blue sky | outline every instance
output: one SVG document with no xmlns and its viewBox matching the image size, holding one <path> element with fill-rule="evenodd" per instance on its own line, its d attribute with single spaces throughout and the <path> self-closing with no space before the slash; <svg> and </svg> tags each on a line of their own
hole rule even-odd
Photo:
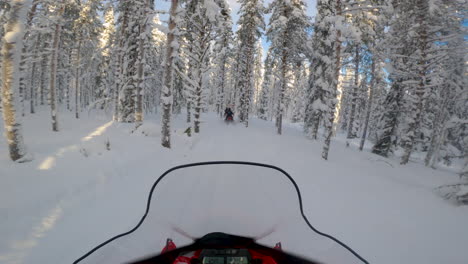
<svg viewBox="0 0 468 264">
<path fill-rule="evenodd" d="M 238 13 L 240 6 L 240 4 L 236 1 L 238 0 L 227 0 L 227 1 L 230 6 L 232 10 L 232 14 L 234 25 L 234 29 L 238 27 L 237 26 L 236 24 L 239 17 L 237 13 Z M 304 0 L 306 3 L 308 7 L 307 8 L 307 14 L 311 17 L 315 16 L 316 12 L 316 0 Z M 156 0 L 155 2 L 156 8 L 157 10 L 161 10 L 168 11 L 170 6 L 170 5 L 169 1 L 165 0 L 161 1 L 162 0 Z M 269 46 L 267 42 L 265 36 L 263 39 L 263 45 L 265 50 L 265 54 Z M 273 0 L 264 0 L 265 5 L 266 5 L 270 4 Z M 266 21 L 264 22 L 268 23 L 269 16 L 266 16 Z M 162 19 L 165 20 L 165 16 L 161 16 Z"/>
<path fill-rule="evenodd" d="M 238 0 L 227 0 L 227 1 L 231 7 L 233 16 L 234 22 L 237 22 L 238 18 L 238 17 L 237 13 L 240 7 L 240 4 L 236 1 Z M 305 0 L 305 1 L 308 6 L 307 14 L 312 17 L 313 16 L 315 15 L 316 11 L 316 0 Z M 266 5 L 270 4 L 273 0 L 264 0 L 264 2 Z"/>
<path fill-rule="evenodd" d="M 239 17 L 237 13 L 238 13 L 240 6 L 240 4 L 236 1 L 238 0 L 227 0 L 227 1 L 230 6 L 232 10 L 232 15 L 234 23 L 235 24 L 236 24 Z M 316 12 L 316 0 L 305 0 L 305 1 L 307 5 L 307 15 L 311 17 L 315 16 Z M 264 49 L 264 60 L 268 49 L 269 45 L 269 44 L 266 39 L 266 37 L 263 37 L 262 41 Z M 273 0 L 264 0 L 265 5 L 266 5 L 270 4 Z M 264 21 L 268 24 L 269 15 L 265 16 L 266 21 Z M 236 28 L 236 25 L 233 27 Z"/>
</svg>

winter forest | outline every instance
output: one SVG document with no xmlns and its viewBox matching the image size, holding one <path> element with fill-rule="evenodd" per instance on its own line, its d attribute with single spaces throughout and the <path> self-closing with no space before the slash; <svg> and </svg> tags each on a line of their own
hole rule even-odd
<svg viewBox="0 0 468 264">
<path fill-rule="evenodd" d="M 170 12 L 158 10 L 158 2 L 153 0 L 111 1 L 87 0 L 45 0 L 21 1 L 2 0 L 0 4 L 2 59 L 2 109 L 11 159 L 22 160 L 27 155 L 22 141 L 21 118 L 47 108 L 50 112 L 51 133 L 60 131 L 59 114 L 72 111 L 76 119 L 91 108 L 112 113 L 114 121 L 142 125 L 146 114 L 161 112 L 162 147 L 171 148 L 171 120 L 174 115 L 185 114 L 189 133 L 203 133 L 202 116 L 206 111 L 214 111 L 222 115 L 226 106 L 232 106 L 240 122 L 247 127 L 251 116 L 275 122 L 277 133 L 282 134 L 283 120 L 303 124 L 304 137 L 323 142 L 322 158 L 328 159 L 332 137 L 337 133 L 345 133 L 347 139 L 360 139 L 359 150 L 370 140 L 373 153 L 386 157 L 397 151 L 402 164 L 407 164 L 413 152 L 423 152 L 425 166 L 436 167 L 439 163 L 450 164 L 455 160 L 466 158 L 468 146 L 468 103 L 466 57 L 466 1 L 438 0 L 387 1 L 383 0 L 321 0 L 317 2 L 315 19 L 306 15 L 307 0 L 274 0 L 267 4 L 260 0 L 240 0 L 239 20 L 234 28 L 230 6 L 225 0 L 171 1 Z M 467 176 L 467 162 L 461 174 Z M 161 21 L 160 15 L 167 17 L 167 21 Z M 268 45 L 261 43 L 266 37 Z"/>
<path fill-rule="evenodd" d="M 468 203 L 468 80 L 467 57 L 468 2 L 464 0 L 137 0 L 0 0 L 0 64 L 1 106 L 5 143 L 0 151 L 16 168 L 35 162 L 35 155 L 27 143 L 42 139 L 27 137 L 35 133 L 24 128 L 26 123 L 47 125 L 49 131 L 43 136 L 50 139 L 67 135 L 61 123 L 77 128 L 85 124 L 91 115 L 105 115 L 112 124 L 125 125 L 133 132 L 146 127 L 148 120 L 158 120 L 154 147 L 170 152 L 178 151 L 173 139 L 183 134 L 184 140 L 194 140 L 213 129 L 205 120 L 214 113 L 222 121 L 226 108 L 233 109 L 237 129 L 251 130 L 253 122 L 271 123 L 275 141 L 287 136 L 290 126 L 300 130 L 304 144 L 311 142 L 319 151 L 314 154 L 324 162 L 333 162 L 343 149 L 349 150 L 350 155 L 367 152 L 372 160 L 395 161 L 394 166 L 404 169 L 414 163 L 431 170 L 452 168 L 459 179 L 449 183 L 443 182 L 440 192 L 446 199 L 455 199 L 459 204 Z M 332 142 L 342 138 L 345 148 L 339 147 Z M 106 140 L 108 150 L 114 147 L 114 142 Z"/>
</svg>

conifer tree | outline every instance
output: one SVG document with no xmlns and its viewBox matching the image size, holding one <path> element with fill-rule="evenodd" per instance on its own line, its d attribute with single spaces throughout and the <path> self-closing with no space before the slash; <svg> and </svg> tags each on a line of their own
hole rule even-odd
<svg viewBox="0 0 468 264">
<path fill-rule="evenodd" d="M 1 76 L 2 82 L 2 107 L 4 124 L 6 128 L 6 135 L 9 148 L 10 157 L 13 161 L 17 161 L 25 157 L 26 152 L 22 136 L 22 127 L 19 117 L 18 110 L 19 94 L 20 62 L 22 46 L 22 42 L 24 37 L 25 27 L 24 23 L 31 1 L 19 0 L 14 0 L 10 5 L 6 19 L 5 18 L 4 36 L 2 36 L 2 72 Z"/>
<path fill-rule="evenodd" d="M 238 87 L 240 94 L 240 112 L 239 117 L 240 121 L 244 123 L 246 127 L 248 126 L 249 114 L 255 82 L 254 79 L 254 73 L 255 69 L 253 63 L 255 59 L 255 46 L 262 33 L 262 28 L 264 28 L 263 15 L 263 0 L 240 0 L 241 7 L 239 12 L 240 16 L 238 24 L 240 28 L 238 32 L 238 40 L 240 41 L 238 61 L 239 65 L 238 73 L 239 75 L 239 82 Z"/>
<path fill-rule="evenodd" d="M 300 0 L 274 0 L 268 8 L 272 15 L 268 26 L 267 35 L 270 42 L 271 42 L 272 50 L 281 61 L 280 70 L 281 68 L 280 77 L 281 86 L 279 94 L 276 113 L 277 133 L 282 135 L 282 122 L 285 111 L 285 94 L 291 83 L 292 77 L 290 73 L 292 66 L 298 61 L 304 59 L 305 50 L 304 45 L 307 41 L 307 32 L 309 25 L 309 18 L 305 15 L 306 7 L 305 1 Z"/>
</svg>

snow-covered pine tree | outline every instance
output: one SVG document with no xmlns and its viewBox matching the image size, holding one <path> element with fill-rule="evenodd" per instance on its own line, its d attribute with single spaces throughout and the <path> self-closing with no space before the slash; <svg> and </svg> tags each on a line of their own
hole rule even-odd
<svg viewBox="0 0 468 264">
<path fill-rule="evenodd" d="M 230 80 L 230 91 L 228 103 L 233 107 L 234 112 L 238 113 L 240 112 L 239 103 L 239 93 L 240 95 L 239 88 L 239 82 L 241 65 L 240 58 L 241 53 L 240 50 L 240 45 L 239 36 L 236 31 L 233 43 L 232 51 L 234 59 L 233 61 L 233 65 L 231 69 L 231 73 L 232 77 Z"/>
<path fill-rule="evenodd" d="M 42 9 L 38 25 L 41 31 L 40 44 L 40 65 L 39 69 L 40 75 L 39 75 L 38 100 L 36 100 L 41 106 L 45 105 L 47 97 L 47 90 L 49 74 L 47 74 L 49 70 L 50 66 L 49 64 L 50 48 L 51 45 L 50 40 L 52 38 L 51 21 L 48 19 L 50 11 L 47 2 L 41 3 Z"/>
<path fill-rule="evenodd" d="M 163 87 L 164 71 L 164 63 L 167 40 L 167 34 L 162 31 L 162 23 L 157 15 L 153 17 L 152 35 L 146 58 L 148 70 L 145 74 L 147 79 L 145 95 L 147 103 L 146 110 L 156 114 L 161 103 L 161 96 Z M 173 96 L 174 100 L 179 97 Z"/>
<path fill-rule="evenodd" d="M 54 28 L 53 36 L 53 40 L 51 48 L 50 67 L 49 92 L 49 97 L 51 110 L 52 126 L 52 130 L 55 132 L 59 131 L 58 122 L 58 114 L 57 91 L 57 79 L 58 57 L 60 46 L 59 47 L 61 37 L 62 25 L 62 17 L 64 13 L 65 9 L 65 0 L 60 0 L 53 4 L 49 4 L 50 12 L 50 19 Z"/>
<path fill-rule="evenodd" d="M 137 95 L 138 81 L 138 67 L 140 30 L 139 25 L 141 21 L 141 10 L 145 10 L 146 6 L 144 0 L 139 0 L 129 1 L 121 0 L 119 3 L 120 16 L 122 16 L 122 20 L 120 20 L 119 29 L 120 33 L 119 38 L 122 38 L 121 55 L 120 85 L 121 85 L 119 94 L 118 121 L 131 123 L 135 121 Z"/>
<path fill-rule="evenodd" d="M 6 129 L 5 132 L 9 148 L 10 157 L 13 161 L 17 161 L 25 157 L 26 153 L 22 135 L 22 126 L 20 121 L 17 107 L 19 107 L 19 90 L 20 68 L 21 51 L 23 46 L 22 42 L 24 37 L 25 28 L 24 21 L 26 21 L 27 13 L 32 1 L 30 0 L 15 0 L 10 3 L 10 7 L 5 20 L 3 41 L 2 48 L 2 105 L 4 125 Z"/>
<path fill-rule="evenodd" d="M 240 103 L 239 107 L 240 111 L 239 116 L 240 121 L 244 123 L 247 128 L 248 125 L 249 115 L 254 87 L 254 75 L 255 45 L 261 36 L 264 26 L 263 15 L 263 0 L 240 0 L 241 5 L 239 13 L 240 17 L 238 22 L 239 28 L 238 33 L 238 40 L 240 41 L 238 61 L 239 65 L 238 74 L 239 72 L 238 87 L 240 94 Z"/>
<path fill-rule="evenodd" d="M 292 99 L 291 122 L 295 123 L 298 122 L 302 122 L 304 119 L 305 110 L 306 94 L 308 87 L 308 68 L 305 61 L 297 65 L 295 72 Z"/>
<path fill-rule="evenodd" d="M 429 39 L 435 34 L 431 19 L 428 0 L 415 0 L 413 8 L 413 15 L 416 23 L 411 25 L 409 31 L 413 33 L 411 35 L 415 49 L 414 53 L 409 55 L 409 62 L 414 65 L 414 69 L 408 81 L 410 91 L 409 95 L 411 99 L 409 108 L 410 112 L 406 119 L 407 123 L 407 128 L 402 137 L 402 144 L 404 149 L 404 153 L 401 160 L 401 164 L 407 164 L 416 142 L 415 142 L 421 126 L 421 120 L 423 112 L 423 101 L 427 94 L 429 85 L 431 81 L 431 74 L 433 62 L 430 56 L 433 48 L 433 40 Z"/>
<path fill-rule="evenodd" d="M 426 166 L 430 166 L 435 168 L 436 164 L 442 158 L 448 161 L 450 156 L 449 151 L 444 151 L 444 149 L 455 149 L 459 150 L 462 157 L 467 155 L 468 144 L 466 118 L 468 115 L 468 93 L 466 87 L 468 87 L 468 78 L 466 75 L 466 51 L 467 45 L 464 39 L 466 34 L 461 22 L 462 17 L 466 17 L 466 11 L 460 11 L 464 10 L 462 3 L 448 1 L 444 1 L 443 4 L 436 12 L 437 19 L 441 19 L 443 29 L 438 40 L 443 42 L 447 45 L 439 45 L 438 50 L 436 55 L 439 59 L 438 68 L 438 80 L 434 82 L 434 87 L 431 87 L 432 95 L 432 100 L 426 100 L 426 105 L 430 105 L 430 108 L 425 107 L 425 117 L 431 109 L 433 117 L 429 128 L 431 135 L 425 161 Z M 442 157 L 443 151 L 446 156 Z"/>
<path fill-rule="evenodd" d="M 104 18 L 104 22 L 102 25 L 103 29 L 100 35 L 100 40 L 99 47 L 101 51 L 102 57 L 100 68 L 100 77 L 102 82 L 100 90 L 105 98 L 101 98 L 104 100 L 101 104 L 101 109 L 105 109 L 111 105 L 110 103 L 114 93 L 113 89 L 115 88 L 115 70 L 114 66 L 112 62 L 112 51 L 116 42 L 115 36 L 116 32 L 115 25 L 115 16 L 114 7 L 112 3 L 107 3 L 104 7 L 103 12 Z"/>
<path fill-rule="evenodd" d="M 374 43 L 374 37 L 375 33 L 373 27 L 375 23 L 375 9 L 370 8 L 373 2 L 371 1 L 356 0 L 358 1 L 351 1 L 346 15 L 348 22 L 356 33 L 354 34 L 349 34 L 348 48 L 350 52 L 353 68 L 354 76 L 353 84 L 351 88 L 350 97 L 349 118 L 347 126 L 347 139 L 351 139 L 356 138 L 359 127 L 359 109 L 362 105 L 363 93 L 367 93 L 367 91 L 362 89 L 365 80 L 361 80 L 361 76 L 364 76 L 365 62 L 366 53 L 370 44 Z"/>
<path fill-rule="evenodd" d="M 192 97 L 193 109 L 193 128 L 195 133 L 200 133 L 201 114 L 204 104 L 204 90 L 209 80 L 210 66 L 210 54 L 212 43 L 214 39 L 219 20 L 222 19 L 220 6 L 213 0 L 194 0 L 187 3 L 185 18 L 189 35 L 188 42 L 189 50 L 184 51 L 190 59 L 190 70 L 191 76 L 187 76 L 193 89 Z"/>
<path fill-rule="evenodd" d="M 344 21 L 342 12 L 343 8 L 341 0 L 335 0 L 331 6 L 331 13 L 334 23 L 334 33 L 330 34 L 333 38 L 324 41 L 335 41 L 331 61 L 334 63 L 333 68 L 334 74 L 333 72 L 332 78 L 324 90 L 325 104 L 327 108 L 324 120 L 325 134 L 325 139 L 322 154 L 322 159 L 328 160 L 328 157 L 331 140 L 333 133 L 333 126 L 335 118 L 335 114 L 338 80 L 341 68 L 342 31 L 344 25 Z"/>
<path fill-rule="evenodd" d="M 194 87 L 196 86 L 193 80 L 193 68 L 195 67 L 194 60 L 192 57 L 194 37 L 192 27 L 193 27 L 191 19 L 194 12 L 195 12 L 197 1 L 183 1 L 181 8 L 180 17 L 178 20 L 179 43 L 180 47 L 178 60 L 177 63 L 177 76 L 182 82 L 181 92 L 180 96 L 183 96 L 185 102 L 186 114 L 186 122 L 191 126 L 186 130 L 188 136 L 191 136 L 192 128 L 191 122 L 192 123 Z"/>
<path fill-rule="evenodd" d="M 304 44 L 308 40 L 307 31 L 310 26 L 309 19 L 306 14 L 306 5 L 304 1 L 300 0 L 274 0 L 268 8 L 272 15 L 268 27 L 267 36 L 271 44 L 272 50 L 280 60 L 281 64 L 281 71 L 280 76 L 281 88 L 277 104 L 277 133 L 282 134 L 282 121 L 285 109 L 284 104 L 285 94 L 291 82 L 292 77 L 290 73 L 291 67 L 299 61 L 303 60 L 306 52 Z"/>
<path fill-rule="evenodd" d="M 136 71 L 135 75 L 136 81 L 136 92 L 135 99 L 136 97 L 135 108 L 135 122 L 140 125 L 143 121 L 143 112 L 145 80 L 146 56 L 146 51 L 148 47 L 152 30 L 152 21 L 154 4 L 154 0 L 143 0 L 140 4 L 140 8 L 138 11 L 138 31 L 138 52 L 136 64 Z"/>
<path fill-rule="evenodd" d="M 468 182 L 468 155 L 466 155 L 465 160 L 464 166 L 463 167 L 460 173 L 460 177 L 461 177 L 466 181 L 464 182 Z M 467 142 L 468 140 L 467 138 L 466 138 L 465 139 Z"/>
<path fill-rule="evenodd" d="M 388 79 L 390 80 L 390 88 L 383 103 L 383 112 L 379 113 L 379 118 L 377 135 L 377 139 L 372 149 L 372 153 L 386 157 L 388 156 L 392 149 L 396 144 L 396 139 L 398 123 L 401 118 L 404 104 L 403 102 L 405 91 L 405 82 L 408 78 L 407 74 L 409 71 L 408 65 L 409 57 L 415 50 L 407 33 L 412 23 L 410 13 L 413 8 L 413 4 L 408 1 L 393 1 L 390 10 L 392 10 L 388 28 L 389 28 L 382 45 L 385 45 L 385 54 L 381 55 L 389 61 L 386 68 L 389 73 Z"/>
<path fill-rule="evenodd" d="M 179 50 L 178 57 L 174 64 L 175 70 L 173 78 L 174 78 L 173 103 L 173 114 L 180 114 L 184 105 L 187 105 L 187 102 L 185 94 L 186 88 L 187 83 L 184 77 L 187 76 L 187 71 L 188 59 L 183 52 L 184 50 L 184 43 L 186 43 L 183 38 L 185 37 L 180 33 L 183 20 L 181 16 L 183 12 L 179 12 L 177 20 L 179 22 L 177 31 L 179 36 Z"/>
<path fill-rule="evenodd" d="M 120 96 L 123 84 L 124 61 L 125 37 L 125 31 L 127 27 L 129 22 L 128 11 L 128 4 L 121 0 L 118 4 L 116 11 L 120 13 L 117 19 L 116 36 L 116 42 L 115 46 L 113 50 L 113 57 L 114 59 L 113 64 L 115 68 L 115 82 L 113 91 L 114 111 L 113 120 L 117 121 L 121 120 L 120 105 Z"/>
<path fill-rule="evenodd" d="M 216 101 L 216 110 L 219 115 L 223 117 L 224 110 L 226 103 L 226 96 L 228 88 L 228 61 L 230 56 L 232 56 L 232 51 L 230 46 L 233 40 L 233 33 L 232 28 L 233 24 L 229 7 L 225 0 L 218 0 L 217 2 L 221 9 L 221 17 L 219 23 L 215 46 L 214 48 L 215 56 L 216 56 L 215 61 L 216 72 L 215 77 L 215 84 L 217 88 Z"/>
<path fill-rule="evenodd" d="M 20 77 L 19 92 L 21 108 L 22 116 L 26 115 L 25 114 L 25 110 L 24 101 L 26 100 L 27 86 L 26 81 L 27 83 L 26 76 L 29 71 L 29 66 L 31 61 L 31 57 L 28 53 L 29 47 L 27 39 L 31 34 L 30 29 L 31 31 L 31 25 L 33 20 L 36 13 L 37 7 L 40 2 L 37 0 L 33 0 L 32 5 L 28 13 L 26 24 L 26 30 L 23 41 L 22 55 L 20 65 L 21 74 Z"/>
<path fill-rule="evenodd" d="M 265 70 L 264 70 L 262 87 L 260 95 L 260 99 L 258 110 L 258 115 L 260 119 L 267 120 L 268 118 L 270 97 L 272 97 L 273 88 L 275 80 L 274 72 L 276 67 L 274 58 L 273 57 L 274 55 L 270 48 L 265 59 L 264 66 Z"/>
<path fill-rule="evenodd" d="M 6 15 L 10 8 L 10 6 L 11 5 L 7 4 L 6 0 L 0 0 L 0 25 L 5 25 L 7 20 L 6 17 Z M 0 26 L 0 47 L 4 46 L 3 45 L 3 40 L 5 32 L 4 31 L 4 26 Z M 0 56 L 0 74 L 1 72 L 2 66 L 2 56 Z M 1 73 L 0 75 L 0 88 L 2 85 L 2 75 Z M 0 97 L 0 111 L 2 107 L 1 100 L 1 95 Z"/>
<path fill-rule="evenodd" d="M 264 66 L 263 61 L 264 51 L 262 42 L 262 38 L 257 41 L 256 47 L 254 65 L 254 96 L 253 100 L 254 104 L 252 108 L 256 116 L 257 115 L 258 117 L 258 112 L 260 101 L 260 96 L 262 88 L 263 80 Z"/>
<path fill-rule="evenodd" d="M 368 55 L 367 64 L 368 69 L 366 79 L 368 82 L 368 89 L 364 89 L 364 97 L 367 102 L 366 104 L 363 123 L 362 127 L 362 131 L 359 149 L 361 152 L 363 149 L 370 130 L 370 124 L 375 103 L 374 102 L 376 97 L 377 89 L 384 80 L 382 79 L 383 71 L 381 66 L 382 64 L 381 49 L 380 40 L 383 38 L 386 21 L 386 16 L 384 16 L 384 0 L 372 0 L 370 4 L 380 7 L 369 10 L 363 9 L 362 14 L 361 26 L 359 27 L 361 34 L 361 38 Z"/>
<path fill-rule="evenodd" d="M 170 128 L 172 108 L 173 98 L 173 87 L 174 83 L 173 78 L 174 67 L 175 67 L 174 63 L 175 57 L 179 47 L 177 35 L 176 28 L 176 21 L 178 5 L 178 0 L 172 0 L 171 3 L 169 23 L 169 28 L 167 36 L 166 58 L 164 64 L 165 69 L 164 78 L 164 86 L 162 92 L 162 105 L 163 109 L 162 122 L 162 134 L 161 132 L 162 138 L 162 146 L 167 148 L 171 148 L 171 133 Z"/>
<path fill-rule="evenodd" d="M 82 82 L 85 76 L 89 76 L 94 71 L 89 71 L 92 62 L 90 62 L 96 58 L 96 47 L 99 47 L 98 38 L 100 34 L 99 30 L 102 26 L 100 19 L 97 12 L 102 9 L 100 1 L 94 0 L 88 0 L 79 7 L 79 12 L 78 17 L 74 22 L 73 27 L 73 31 L 75 35 L 75 41 L 76 41 L 73 71 L 74 73 L 74 95 L 75 103 L 74 101 L 75 118 L 79 119 L 81 110 L 84 100 L 83 95 L 83 91 L 87 84 L 83 85 Z"/>
<path fill-rule="evenodd" d="M 314 30 L 315 32 L 312 41 L 313 56 L 310 83 L 311 87 L 308 101 L 309 103 L 306 120 L 306 127 L 310 127 L 309 134 L 313 139 L 317 139 L 318 130 L 321 120 L 324 120 L 325 134 L 325 141 L 322 156 L 327 161 L 329 148 L 333 131 L 333 125 L 335 117 L 335 113 L 338 79 L 341 68 L 341 51 L 342 35 L 341 31 L 344 23 L 344 19 L 342 13 L 342 2 L 339 0 L 319 0 L 317 4 L 318 16 L 317 14 Z"/>
</svg>

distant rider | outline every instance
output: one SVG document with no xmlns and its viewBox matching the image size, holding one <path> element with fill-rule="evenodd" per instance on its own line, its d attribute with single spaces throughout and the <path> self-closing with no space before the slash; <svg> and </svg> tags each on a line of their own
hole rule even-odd
<svg viewBox="0 0 468 264">
<path fill-rule="evenodd" d="M 226 121 L 231 120 L 232 122 L 234 114 L 231 108 L 228 106 L 225 110 L 224 114 L 225 118 Z"/>
</svg>

